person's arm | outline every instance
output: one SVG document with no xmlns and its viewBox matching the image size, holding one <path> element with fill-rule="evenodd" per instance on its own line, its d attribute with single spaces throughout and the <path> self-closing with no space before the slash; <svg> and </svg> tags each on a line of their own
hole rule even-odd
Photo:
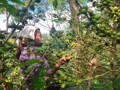
<svg viewBox="0 0 120 90">
<path fill-rule="evenodd" d="M 72 56 L 69 56 L 65 57 L 60 58 L 60 60 L 56 63 L 54 68 L 50 69 L 49 68 L 47 73 L 51 75 L 56 73 L 60 68 L 60 67 L 71 59 L 72 59 Z"/>
<path fill-rule="evenodd" d="M 67 56 L 69 57 L 64 57 L 60 58 L 58 62 L 57 61 L 54 68 L 52 68 L 48 69 L 47 74 L 49 75 L 53 75 L 60 69 L 61 65 L 65 64 L 67 62 L 71 59 L 72 59 L 72 56 Z M 33 70 L 32 68 L 32 71 L 26 76 L 26 80 L 33 75 L 32 73 L 36 67 L 35 66 Z M 44 76 L 44 78 L 49 80 L 53 80 L 54 79 L 48 76 Z"/>
</svg>

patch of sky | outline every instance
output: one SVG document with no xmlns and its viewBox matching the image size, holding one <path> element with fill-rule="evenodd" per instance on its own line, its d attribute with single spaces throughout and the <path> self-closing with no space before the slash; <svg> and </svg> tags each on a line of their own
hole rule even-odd
<svg viewBox="0 0 120 90">
<path fill-rule="evenodd" d="M 1 14 L 0 17 L 0 22 L 2 23 L 6 18 L 4 14 Z"/>
</svg>

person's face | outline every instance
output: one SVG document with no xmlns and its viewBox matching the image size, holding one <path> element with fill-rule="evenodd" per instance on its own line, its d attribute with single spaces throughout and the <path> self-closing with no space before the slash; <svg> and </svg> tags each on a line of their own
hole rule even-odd
<svg viewBox="0 0 120 90">
<path fill-rule="evenodd" d="M 35 36 L 35 41 L 41 41 L 41 34 L 39 33 L 38 32 Z"/>
<path fill-rule="evenodd" d="M 21 43 L 22 45 L 26 45 L 26 38 L 22 38 Z"/>
</svg>

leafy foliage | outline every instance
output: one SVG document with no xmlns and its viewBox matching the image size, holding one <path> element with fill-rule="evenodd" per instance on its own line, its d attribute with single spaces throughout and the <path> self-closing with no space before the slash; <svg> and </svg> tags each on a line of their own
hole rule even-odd
<svg viewBox="0 0 120 90">
<path fill-rule="evenodd" d="M 49 61 L 50 66 L 48 67 L 50 68 L 54 68 L 56 62 L 62 57 L 68 56 L 71 55 L 72 59 L 67 63 L 63 64 L 56 74 L 54 75 L 48 75 L 48 76 L 53 79 L 48 82 L 47 83 L 45 77 L 43 76 L 47 76 L 47 69 L 45 68 L 39 68 L 38 72 L 35 77 L 34 75 L 33 78 L 34 82 L 34 88 L 39 90 L 43 90 L 48 87 L 50 86 L 59 84 L 60 87 L 63 88 L 70 90 L 78 90 L 82 89 L 86 90 L 108 90 L 110 89 L 115 90 L 119 90 L 120 88 L 120 53 L 120 31 L 119 33 L 120 25 L 120 7 L 118 3 L 120 3 L 119 1 L 115 0 L 100 0 L 96 1 L 92 0 L 87 2 L 92 4 L 93 9 L 83 2 L 86 0 L 78 0 L 79 13 L 78 14 L 79 20 L 80 18 L 78 25 L 74 26 L 79 27 L 80 31 L 64 31 L 60 31 L 54 30 L 50 32 L 50 36 L 47 36 L 45 41 L 42 46 L 37 49 L 34 53 L 37 54 L 45 56 Z M 10 42 L 0 48 L 0 58 L 1 62 L 0 69 L 1 76 L 0 75 L 0 88 L 4 88 L 5 85 L 9 86 L 14 89 L 19 88 L 23 85 L 22 82 L 24 82 L 23 77 L 20 73 L 19 70 L 19 66 L 15 66 L 17 65 L 21 65 L 22 66 L 30 64 L 31 64 L 32 67 L 32 64 L 40 62 L 39 60 L 33 60 L 23 63 L 19 64 L 15 56 L 15 51 L 16 47 L 11 49 L 11 47 L 14 44 Z M 66 0 L 48 0 L 49 4 L 53 3 L 52 4 L 56 11 L 63 10 L 67 8 L 68 11 L 70 11 L 70 7 L 68 6 L 69 2 Z M 9 4 L 7 0 L 2 0 L 0 3 L 2 3 L 2 8 L 6 8 L 12 15 L 13 13 L 8 9 L 16 10 L 15 5 L 13 5 Z M 35 13 L 35 6 L 39 9 L 41 8 L 36 5 L 43 1 L 41 0 L 35 0 L 31 6 L 30 9 L 31 10 Z M 56 18 L 56 22 L 62 22 L 66 21 L 66 19 L 62 19 L 60 15 L 56 14 L 53 14 L 53 17 Z M 25 15 L 26 10 L 27 9 L 23 8 L 19 11 L 18 16 L 22 16 Z M 30 20 L 29 15 L 33 17 L 30 19 L 33 19 L 34 15 L 30 14 L 25 18 L 26 19 L 22 22 L 24 26 L 26 23 L 24 21 Z M 22 4 L 20 0 L 15 0 L 14 3 Z M 5 7 L 6 3 L 10 8 L 9 9 Z M 3 43 L 4 39 L 1 39 L 0 43 Z M 38 10 L 36 13 L 41 14 Z M 25 2 L 25 6 L 26 4 L 29 0 Z M 71 24 L 71 21 L 69 19 L 69 23 Z M 73 23 L 72 23 L 73 26 L 75 24 Z M 72 26 L 70 26 L 71 30 Z M 1 78 L 3 75 L 4 77 Z"/>
</svg>

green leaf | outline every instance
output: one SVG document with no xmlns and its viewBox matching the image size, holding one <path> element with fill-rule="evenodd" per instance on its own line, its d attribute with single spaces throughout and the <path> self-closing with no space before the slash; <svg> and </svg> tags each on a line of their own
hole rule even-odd
<svg viewBox="0 0 120 90">
<path fill-rule="evenodd" d="M 0 80 L 0 84 L 1 84 L 5 81 L 2 80 Z"/>
<path fill-rule="evenodd" d="M 99 80 L 93 80 L 92 82 L 97 85 L 99 85 L 100 84 Z"/>
<path fill-rule="evenodd" d="M 6 8 L 8 12 L 14 16 L 16 13 L 17 9 L 12 5 L 8 5 Z"/>
<path fill-rule="evenodd" d="M 31 59 L 33 60 L 29 60 L 25 62 L 23 62 L 20 64 L 19 65 L 19 66 L 23 66 L 36 63 L 40 63 L 44 61 L 43 60 L 37 59 Z"/>
<path fill-rule="evenodd" d="M 3 4 L 8 4 L 8 1 L 6 0 L 0 0 L 0 3 Z"/>
<path fill-rule="evenodd" d="M 86 0 L 77 0 L 81 3 L 87 2 L 86 1 Z"/>
<path fill-rule="evenodd" d="M 63 88 L 65 88 L 66 84 L 64 83 L 60 86 Z"/>
<path fill-rule="evenodd" d="M 54 0 L 53 4 L 54 8 L 57 8 L 58 4 L 58 0 Z"/>
<path fill-rule="evenodd" d="M 43 67 L 42 67 L 40 68 L 39 69 L 37 74 L 34 78 L 34 86 L 36 90 L 44 90 L 44 89 L 46 85 L 46 80 L 42 77 L 46 75 L 46 69 Z"/>
<path fill-rule="evenodd" d="M 120 88 L 120 77 L 119 77 L 115 79 L 113 83 L 113 87 L 114 86 L 116 90 L 119 90 Z"/>
<path fill-rule="evenodd" d="M 116 49 L 120 51 L 120 44 L 117 44 L 116 47 Z"/>
<path fill-rule="evenodd" d="M 4 90 L 5 89 L 1 86 L 0 85 L 0 90 Z"/>
<path fill-rule="evenodd" d="M 23 5 L 24 3 L 20 0 L 11 0 L 12 2 Z"/>
</svg>

